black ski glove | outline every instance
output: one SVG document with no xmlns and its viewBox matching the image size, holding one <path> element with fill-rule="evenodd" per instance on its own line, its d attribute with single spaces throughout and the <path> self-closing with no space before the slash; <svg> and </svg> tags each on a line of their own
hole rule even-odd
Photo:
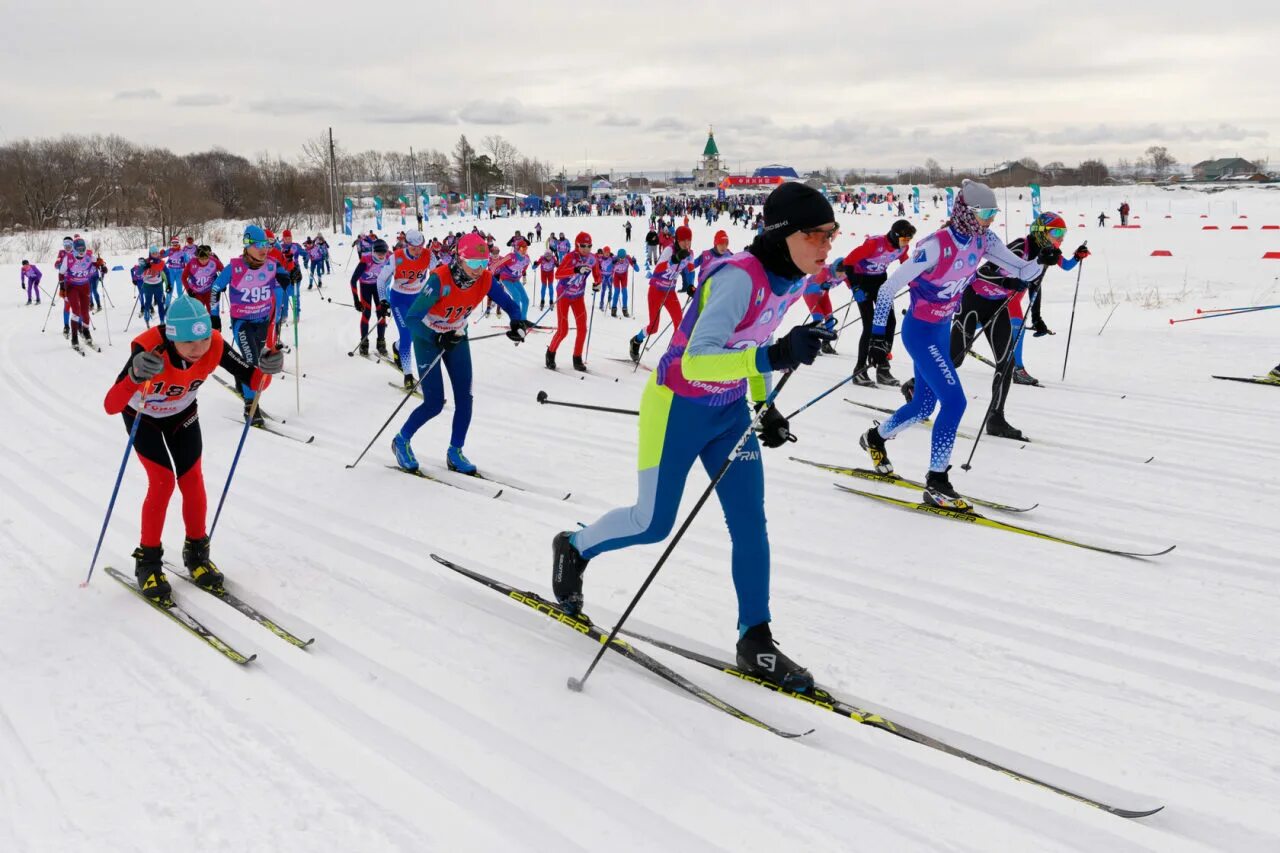
<svg viewBox="0 0 1280 853">
<path fill-rule="evenodd" d="M 768 347 L 767 352 L 771 367 L 774 371 L 791 370 L 802 364 L 811 365 L 819 354 L 823 341 L 831 341 L 834 336 L 829 332 L 819 327 L 808 325 L 801 325 L 792 328 L 784 337 Z"/>
<path fill-rule="evenodd" d="M 886 332 L 873 332 L 869 340 L 868 349 L 868 361 L 872 367 L 889 367 L 888 355 L 891 349 L 891 341 Z"/>
<path fill-rule="evenodd" d="M 435 341 L 438 349 L 443 353 L 452 349 L 464 340 L 465 336 L 452 331 L 437 333 Z"/>
<path fill-rule="evenodd" d="M 130 379 L 136 384 L 143 384 L 163 371 L 164 367 L 164 360 L 158 354 L 148 351 L 143 351 L 136 354 L 132 359 L 129 365 L 128 372 Z"/>
<path fill-rule="evenodd" d="M 1053 246 L 1042 247 L 1037 256 L 1038 263 L 1047 266 L 1053 266 L 1058 264 L 1062 257 L 1061 249 Z"/>
<path fill-rule="evenodd" d="M 378 309 L 384 313 L 389 312 L 390 308 L 389 300 L 383 299 L 378 301 Z"/>
<path fill-rule="evenodd" d="M 528 320 L 516 320 L 512 319 L 510 323 L 510 330 L 505 334 L 508 338 L 518 344 L 522 342 L 526 339 L 526 330 L 534 327 L 534 323 Z"/>
<path fill-rule="evenodd" d="M 1088 249 L 1086 244 L 1081 244 L 1073 253 L 1073 257 L 1078 261 L 1083 260 L 1090 256 L 1090 252 Z"/>
<path fill-rule="evenodd" d="M 789 431 L 789 422 L 777 409 L 773 404 L 762 404 L 757 404 L 756 410 L 758 414 L 761 408 L 765 407 L 757 428 L 760 442 L 767 448 L 777 448 L 789 441 L 793 442 L 797 440 Z"/>
<path fill-rule="evenodd" d="M 352 295 L 354 308 L 358 311 L 362 311 L 364 306 L 356 290 L 352 288 Z"/>
</svg>

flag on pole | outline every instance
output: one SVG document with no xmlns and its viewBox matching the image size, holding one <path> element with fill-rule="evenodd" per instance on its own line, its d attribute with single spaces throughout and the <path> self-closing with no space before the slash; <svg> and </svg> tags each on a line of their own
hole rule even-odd
<svg viewBox="0 0 1280 853">
<path fill-rule="evenodd" d="M 1041 189 L 1039 184 L 1030 184 L 1032 212 L 1033 217 L 1038 217 L 1041 212 Z"/>
<path fill-rule="evenodd" d="M 343 204 L 344 206 L 344 217 L 343 224 L 344 234 L 348 236 L 352 235 L 353 231 L 353 201 L 349 198 L 344 198 Z"/>
<path fill-rule="evenodd" d="M 381 231 L 383 228 L 383 202 L 380 196 L 374 196 L 375 221 L 377 230 Z"/>
<path fill-rule="evenodd" d="M 950 216 L 952 212 L 954 203 L 954 190 L 949 187 L 945 189 L 946 203 L 946 208 L 948 216 Z"/>
</svg>

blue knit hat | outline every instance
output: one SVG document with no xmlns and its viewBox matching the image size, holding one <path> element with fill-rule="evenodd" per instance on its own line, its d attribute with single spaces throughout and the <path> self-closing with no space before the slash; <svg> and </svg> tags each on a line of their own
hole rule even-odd
<svg viewBox="0 0 1280 853">
<path fill-rule="evenodd" d="M 173 302 L 167 313 L 165 323 L 165 334 L 168 340 L 176 342 L 189 342 L 207 339 L 211 336 L 212 328 L 209 313 L 203 304 L 188 294 L 184 294 Z"/>
</svg>

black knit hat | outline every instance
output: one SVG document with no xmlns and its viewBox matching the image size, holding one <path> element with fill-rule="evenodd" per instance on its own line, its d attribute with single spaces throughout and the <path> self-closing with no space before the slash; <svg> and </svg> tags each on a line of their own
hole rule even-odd
<svg viewBox="0 0 1280 853">
<path fill-rule="evenodd" d="M 833 209 L 827 199 L 818 191 L 802 183 L 790 182 L 783 184 L 770 193 L 763 204 L 764 220 L 764 236 L 773 239 L 783 239 L 799 230 L 818 227 L 835 221 Z"/>
</svg>

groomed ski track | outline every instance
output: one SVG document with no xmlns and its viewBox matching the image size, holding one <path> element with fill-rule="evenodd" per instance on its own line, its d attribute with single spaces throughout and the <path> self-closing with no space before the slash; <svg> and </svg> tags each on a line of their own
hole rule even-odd
<svg viewBox="0 0 1280 853">
<path fill-rule="evenodd" d="M 550 537 L 634 495 L 635 421 L 536 404 L 540 387 L 557 399 L 635 408 L 648 373 L 612 363 L 642 320 L 595 316 L 590 364 L 605 380 L 542 368 L 542 337 L 516 348 L 502 338 L 475 343 L 475 417 L 466 452 L 481 468 L 574 494 L 566 502 L 508 488 L 498 500 L 387 472 L 389 432 L 354 471 L 344 469 L 401 398 L 386 386 L 386 368 L 349 357 L 358 314 L 303 290 L 302 413 L 295 413 L 293 376 L 276 380 L 262 405 L 317 438 L 310 446 L 251 431 L 212 549 L 240 593 L 316 644 L 304 653 L 174 578 L 175 595 L 215 632 L 258 660 L 246 669 L 228 663 L 101 576 L 79 590 L 127 433 L 100 405 L 127 352 L 127 275 L 107 279 L 118 308 L 94 316 L 103 352 L 81 359 L 25 305 L 0 305 L 0 393 L 7 404 L 0 471 L 0 767 L 0 848 L 23 851 L 187 848 L 205 850 L 792 850 L 1259 850 L 1279 847 L 1280 570 L 1275 566 L 1280 400 L 1209 373 L 1263 373 L 1276 359 L 1274 322 L 1265 313 L 1170 331 L 1166 308 L 1122 304 L 1102 337 L 1094 335 L 1111 308 L 1086 297 L 1104 286 L 1104 258 L 1116 288 L 1148 268 L 1136 232 L 1081 228 L 1071 207 L 1069 244 L 1090 239 L 1067 383 L 1058 383 L 1074 275 L 1050 272 L 1044 314 L 1059 335 L 1027 341 L 1028 366 L 1049 388 L 1012 390 L 1007 416 L 1025 432 L 1078 450 L 983 438 L 970 474 L 959 471 L 970 443 L 958 442 L 952 475 L 959 489 L 1040 506 L 1024 520 L 1037 528 L 1107 544 L 1179 547 L 1143 564 L 844 499 L 830 486 L 839 476 L 787 461 L 789 450 L 765 451 L 775 630 L 783 648 L 835 689 L 1165 804 L 1160 815 L 1128 822 L 944 755 L 817 712 L 657 650 L 645 649 L 727 700 L 780 727 L 818 730 L 796 744 L 721 716 L 610 654 L 580 696 L 564 689 L 596 650 L 578 636 L 432 564 L 431 549 L 547 595 Z M 724 524 L 714 504 L 698 519 L 636 613 L 636 625 L 731 654 L 735 613 Z M 1259 301 L 1258 264 L 1221 260 L 1191 216 L 1153 231 L 1186 248 L 1196 295 L 1179 307 Z M 793 421 L 798 455 L 865 467 L 855 436 L 878 416 L 831 397 Z M 604 556 L 586 574 L 588 613 L 611 625 L 661 551 L 655 545 Z M 238 401 L 215 388 L 200 395 L 211 516 L 239 435 Z M 145 478 L 131 460 L 100 562 L 128 570 Z M 857 338 L 848 336 L 787 386 L 783 409 L 793 409 L 849 373 Z M 929 430 L 919 426 L 889 445 L 900 473 L 923 477 Z M 962 428 L 976 430 L 990 391 L 990 368 L 971 362 L 959 369 L 971 402 Z M 598 244 L 623 245 L 621 218 L 542 219 L 544 227 L 590 230 Z M 413 442 L 420 460 L 442 466 L 452 405 Z M 888 216 L 847 216 L 837 253 L 888 227 Z M 175 493 L 165 534 L 166 558 L 180 560 L 182 519 Z M 848 396 L 890 407 L 902 400 L 895 389 L 847 389 Z M 1255 217 L 1280 216 L 1280 202 L 1249 197 Z M 501 242 L 532 218 L 488 224 Z M 686 511 L 707 480 L 696 468 L 685 494 Z M 328 289 L 345 290 L 338 245 Z M 909 360 L 899 344 L 893 369 L 905 379 Z M 17 278 L 15 258 L 2 258 L 0 277 Z M 728 228 L 735 250 L 747 232 Z M 696 246 L 710 234 L 694 222 Z"/>
</svg>

